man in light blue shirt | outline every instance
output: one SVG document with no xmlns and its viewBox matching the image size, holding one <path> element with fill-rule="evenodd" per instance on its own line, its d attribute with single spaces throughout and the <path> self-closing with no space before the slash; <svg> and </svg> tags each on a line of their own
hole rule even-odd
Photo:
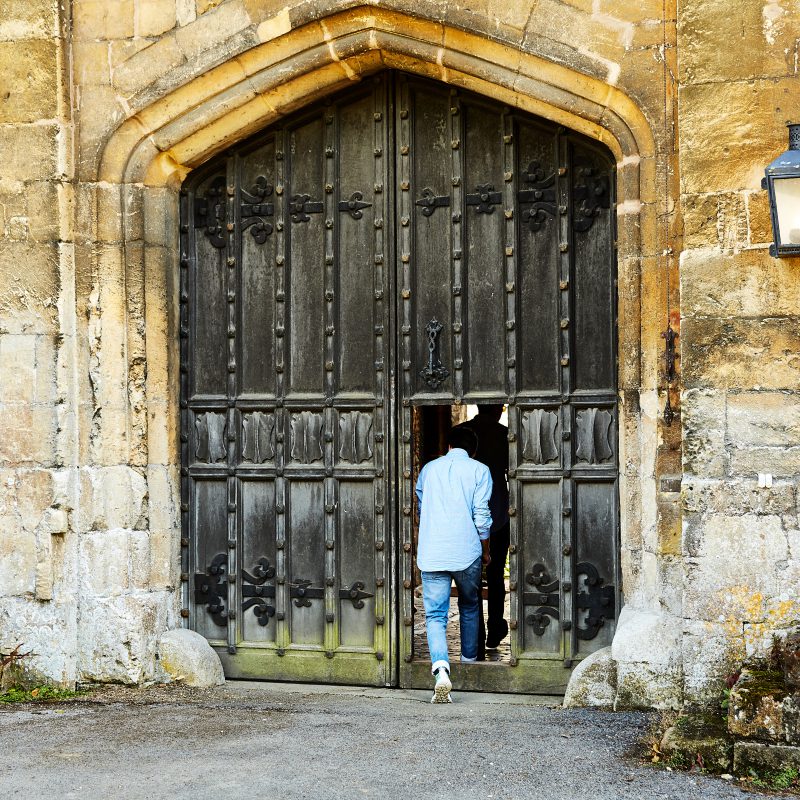
<svg viewBox="0 0 800 800">
<path fill-rule="evenodd" d="M 477 659 L 479 639 L 481 564 L 489 564 L 489 539 L 492 520 L 489 509 L 492 481 L 489 468 L 473 459 L 478 443 L 476 434 L 469 428 L 457 427 L 448 436 L 449 452 L 429 463 L 420 472 L 416 488 L 420 511 L 417 565 L 421 571 L 428 643 L 436 682 L 432 703 L 450 703 L 451 683 L 446 631 L 450 601 L 451 582 L 455 581 L 458 591 L 462 662 L 473 662 Z"/>
</svg>

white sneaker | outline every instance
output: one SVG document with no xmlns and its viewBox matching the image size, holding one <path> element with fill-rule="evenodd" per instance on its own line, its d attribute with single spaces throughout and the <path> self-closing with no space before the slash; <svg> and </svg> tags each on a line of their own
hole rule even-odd
<svg viewBox="0 0 800 800">
<path fill-rule="evenodd" d="M 452 686 L 448 671 L 444 668 L 440 668 L 437 673 L 433 696 L 430 702 L 435 704 L 446 703 L 453 703 L 450 694 Z"/>
</svg>

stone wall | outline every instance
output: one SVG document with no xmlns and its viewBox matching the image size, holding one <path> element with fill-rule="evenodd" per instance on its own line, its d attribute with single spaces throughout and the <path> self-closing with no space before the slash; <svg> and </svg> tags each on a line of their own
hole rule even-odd
<svg viewBox="0 0 800 800">
<path fill-rule="evenodd" d="M 729 4 L 715 0 L 690 0 L 682 4 L 678 28 L 681 188 L 685 238 L 680 261 L 683 400 L 683 552 L 685 567 L 683 657 L 687 696 L 702 699 L 719 691 L 720 679 L 741 656 L 768 648 L 772 634 L 800 617 L 800 527 L 798 517 L 798 477 L 800 457 L 800 259 L 772 259 L 767 250 L 772 238 L 766 193 L 759 188 L 764 166 L 787 147 L 785 123 L 797 120 L 800 91 L 797 56 L 800 9 L 794 4 L 778 0 L 738 3 L 734 15 Z M 758 473 L 772 474 L 772 488 L 758 488 Z"/>
<path fill-rule="evenodd" d="M 615 649 L 621 693 L 634 704 L 680 702 L 686 665 L 690 696 L 712 686 L 730 653 L 743 643 L 741 624 L 768 625 L 798 566 L 787 539 L 797 507 L 790 465 L 798 460 L 791 381 L 797 372 L 789 316 L 798 314 L 797 269 L 767 257 L 768 217 L 758 172 L 784 144 L 778 100 L 796 84 L 789 4 L 743 2 L 754 23 L 734 30 L 722 3 L 689 1 L 677 15 L 673 0 L 635 4 L 593 0 L 323 2 L 316 0 L 74 0 L 61 11 L 55 0 L 0 0 L 0 59 L 13 77 L 8 97 L 0 100 L 1 273 L 6 290 L 0 300 L 1 530 L 0 546 L 0 648 L 22 641 L 35 649 L 34 667 L 53 679 L 148 680 L 157 633 L 180 624 L 177 370 L 177 190 L 185 174 L 221 149 L 296 107 L 382 68 L 405 69 L 489 94 L 603 140 L 618 157 L 623 588 L 627 607 Z M 658 422 L 666 400 L 661 354 L 668 314 L 680 336 L 685 391 L 676 380 L 670 400 L 682 416 L 669 428 Z M 755 557 L 766 567 L 759 617 L 737 574 Z M 757 530 L 740 556 L 731 545 L 741 536 L 723 520 L 735 512 L 739 531 Z M 722 623 L 713 611 L 730 590 L 742 598 Z M 771 493 L 754 490 L 754 472 L 772 471 L 777 480 Z M 764 375 L 755 382 L 750 355 L 764 362 Z M 733 36 L 746 36 L 737 49 L 714 45 Z M 687 477 L 680 488 L 682 446 Z"/>
</svg>

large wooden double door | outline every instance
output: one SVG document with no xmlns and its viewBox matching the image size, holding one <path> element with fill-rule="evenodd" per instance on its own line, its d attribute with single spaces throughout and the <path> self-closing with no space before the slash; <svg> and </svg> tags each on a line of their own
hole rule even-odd
<svg viewBox="0 0 800 800">
<path fill-rule="evenodd" d="M 181 194 L 181 398 L 183 573 L 188 624 L 213 642 L 229 676 L 371 685 L 427 685 L 429 666 L 414 659 L 412 410 L 417 405 L 505 402 L 509 421 L 511 661 L 456 671 L 463 687 L 548 692 L 562 690 L 577 659 L 610 642 L 619 605 L 616 348 L 613 164 L 607 151 L 575 134 L 480 97 L 400 74 L 386 73 L 322 104 L 286 119 L 192 173 Z"/>
</svg>

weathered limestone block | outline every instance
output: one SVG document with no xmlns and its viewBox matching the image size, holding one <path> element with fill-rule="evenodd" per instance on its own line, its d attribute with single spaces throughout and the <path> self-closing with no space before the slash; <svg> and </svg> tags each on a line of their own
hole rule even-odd
<svg viewBox="0 0 800 800">
<path fill-rule="evenodd" d="M 707 515 L 702 524 L 691 526 L 692 540 L 686 539 L 690 553 L 697 553 L 687 565 L 683 615 L 692 620 L 721 621 L 763 620 L 766 613 L 766 600 L 777 593 L 776 563 L 788 557 L 787 541 L 780 517 L 748 515 L 729 517 L 725 515 Z"/>
<path fill-rule="evenodd" d="M 638 708 L 678 708 L 682 697 L 681 650 L 681 628 L 679 622 L 665 614 L 652 611 L 634 609 L 625 605 L 620 615 L 611 648 L 611 656 L 617 664 L 617 691 L 615 702 L 615 709 Z"/>
<path fill-rule="evenodd" d="M 208 688 L 224 684 L 225 680 L 222 665 L 218 656 L 205 638 L 195 632 L 183 628 L 168 631 L 159 637 L 157 653 L 158 662 L 157 679 L 164 682 L 182 682 L 192 687 Z"/>
<path fill-rule="evenodd" d="M 0 647 L 10 649 L 19 644 L 23 645 L 23 651 L 30 651 L 31 655 L 26 661 L 26 668 L 34 674 L 66 686 L 74 685 L 77 678 L 76 666 L 77 648 L 76 634 L 77 626 L 77 605 L 68 594 L 62 602 L 48 603 L 32 602 L 29 598 L 17 597 L 0 598 Z"/>
<path fill-rule="evenodd" d="M 77 529 L 82 531 L 91 530 L 124 529 L 143 530 L 147 528 L 147 508 L 148 488 L 144 477 L 137 471 L 125 466 L 112 466 L 100 468 L 84 467 L 80 474 L 81 502 L 78 510 Z"/>
<path fill-rule="evenodd" d="M 686 388 L 786 389 L 795 390 L 800 380 L 800 326 L 794 318 L 782 319 L 745 319 L 683 318 L 681 325 L 681 361 Z"/>
<path fill-rule="evenodd" d="M 724 253 L 716 249 L 704 248 L 684 251 L 681 255 L 681 310 L 684 317 L 701 316 L 723 317 L 727 316 L 768 317 L 797 314 L 800 307 L 800 286 L 796 279 L 796 266 L 788 259 L 773 259 L 766 250 L 748 250 L 735 253 Z M 771 228 L 768 241 L 772 240 Z"/>
<path fill-rule="evenodd" d="M 780 76 L 794 73 L 792 56 L 799 19 L 791 4 L 777 3 L 747 2 L 737 5 L 737 12 L 732 15 L 730 5 L 721 0 L 693 0 L 680 6 L 678 40 L 681 56 L 680 78 L 682 83 L 720 82 L 751 78 L 755 76 Z"/>
<path fill-rule="evenodd" d="M 3 432 L 0 442 L 0 461 L 21 466 L 53 466 L 57 459 L 57 446 L 56 441 L 57 415 L 55 406 L 15 404 L 0 406 L 0 428 Z"/>
<path fill-rule="evenodd" d="M 687 254 L 692 252 L 693 248 L 719 247 L 719 235 L 717 226 L 718 204 L 718 196 L 714 194 L 688 194 L 683 196 L 682 203 L 684 226 L 684 245 L 686 249 L 681 254 L 681 263 Z"/>
<path fill-rule="evenodd" d="M 756 392 L 729 393 L 727 397 L 727 437 L 731 445 L 738 448 L 771 447 L 791 448 L 800 446 L 800 393 L 772 392 Z"/>
<path fill-rule="evenodd" d="M 174 36 L 166 36 L 140 51 L 116 68 L 114 72 L 114 83 L 123 93 L 132 94 L 148 85 L 184 61 L 185 57 Z"/>
<path fill-rule="evenodd" d="M 115 0 L 111 3 L 106 0 L 74 0 L 73 7 L 73 35 L 76 40 L 113 39 L 121 39 L 130 38 L 134 32 L 134 0 Z"/>
<path fill-rule="evenodd" d="M 172 29 L 176 24 L 176 0 L 136 0 L 136 4 L 134 20 L 134 35 L 140 37 L 156 37 Z"/>
<path fill-rule="evenodd" d="M 775 157 L 776 144 L 786 141 L 784 99 L 796 91 L 793 78 L 772 80 L 728 81 L 682 86 L 680 90 L 680 144 L 683 191 L 690 194 L 759 189 L 764 166 Z"/>
<path fill-rule="evenodd" d="M 49 38 L 58 34 L 58 20 L 55 3 L 51 0 L 0 0 L 0 40 L 24 40 Z"/>
<path fill-rule="evenodd" d="M 613 708 L 616 695 L 617 672 L 615 663 L 611 654 L 611 647 L 605 647 L 584 658 L 572 672 L 564 697 L 563 704 L 564 708 L 583 707 Z"/>
<path fill-rule="evenodd" d="M 783 709 L 782 702 L 787 693 L 783 674 L 777 669 L 752 666 L 744 669 L 730 692 L 728 726 L 730 733 L 738 737 L 778 742 L 783 740 Z"/>
<path fill-rule="evenodd" d="M 23 48 L 16 42 L 0 42 L 0 68 L 3 72 L 4 82 L 3 92 L 0 96 L 0 123 L 26 123 L 46 119 L 51 119 L 56 116 L 57 84 L 53 79 L 56 72 L 56 43 L 52 40 L 27 41 Z"/>
<path fill-rule="evenodd" d="M 685 702 L 691 706 L 718 709 L 720 697 L 725 686 L 727 678 L 737 670 L 744 655 L 744 647 L 740 637 L 736 637 L 728 626 L 720 623 L 691 620 L 684 620 L 684 629 L 682 641 L 682 661 L 684 677 Z"/>
<path fill-rule="evenodd" d="M 660 748 L 665 758 L 685 766 L 695 763 L 698 755 L 702 758 L 704 768 L 713 773 L 725 773 L 730 770 L 733 760 L 734 743 L 726 728 L 724 719 L 720 715 L 706 714 L 693 714 L 679 717 L 675 724 L 665 731 L 660 744 Z"/>
<path fill-rule="evenodd" d="M 3 165 L 3 181 L 29 181 L 42 180 L 54 177 L 56 171 L 58 126 L 54 124 L 26 124 L 5 127 L 0 138 L 0 161 Z"/>
<path fill-rule="evenodd" d="M 14 516 L 0 516 L 0 596 L 16 596 L 33 593 L 36 568 L 36 538 L 31 532 L 23 530 Z"/>
<path fill-rule="evenodd" d="M 151 592 L 142 594 L 130 594 L 107 598 L 82 597 L 78 639 L 79 669 L 82 680 L 133 684 L 152 679 L 154 673 L 156 640 L 160 632 L 166 629 L 171 597 L 167 593 Z"/>
<path fill-rule="evenodd" d="M 776 515 L 780 516 L 796 514 L 796 495 L 794 485 L 789 482 L 775 482 L 771 488 L 760 488 L 756 480 L 748 479 L 709 480 L 694 478 L 682 482 L 682 500 L 685 513 L 701 514 L 707 512 L 729 515 L 754 514 L 759 515 Z"/>
<path fill-rule="evenodd" d="M 688 475 L 697 475 L 705 478 L 725 476 L 728 469 L 728 455 L 725 448 L 725 393 L 717 390 L 690 389 L 682 393 L 681 401 L 683 468 Z"/>
<path fill-rule="evenodd" d="M 111 530 L 84 534 L 80 538 L 80 574 L 84 576 L 83 591 L 101 597 L 120 595 L 127 591 L 129 584 L 129 532 L 124 530 Z"/>
<path fill-rule="evenodd" d="M 179 28 L 176 32 L 177 43 L 183 53 L 189 58 L 195 57 L 200 53 L 216 45 L 221 41 L 234 35 L 250 25 L 251 21 L 241 0 L 229 0 L 225 4 L 202 16 L 190 24 Z"/>
<path fill-rule="evenodd" d="M 749 777 L 752 772 L 759 774 L 780 772 L 787 768 L 800 769 L 800 747 L 762 743 L 749 741 L 737 741 L 734 746 L 734 774 Z"/>
</svg>

